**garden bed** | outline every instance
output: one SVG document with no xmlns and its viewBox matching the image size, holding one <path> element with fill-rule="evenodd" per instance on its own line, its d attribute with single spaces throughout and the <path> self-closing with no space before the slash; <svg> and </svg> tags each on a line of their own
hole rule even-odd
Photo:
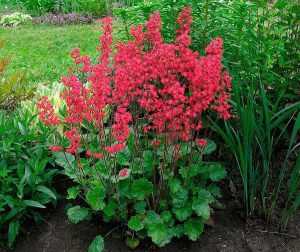
<svg viewBox="0 0 300 252">
<path fill-rule="evenodd" d="M 300 243 L 300 212 L 291 224 L 287 234 L 274 233 L 267 231 L 263 225 L 254 220 L 250 227 L 246 226 L 239 209 L 239 203 L 234 198 L 227 194 L 224 198 L 224 202 L 228 207 L 224 210 L 216 210 L 213 216 L 214 223 L 213 227 L 206 226 L 204 233 L 195 243 L 186 238 L 178 239 L 173 239 L 171 243 L 162 248 L 158 248 L 148 240 L 144 240 L 141 244 L 135 251 L 171 251 L 175 252 L 184 251 L 194 252 L 203 251 L 273 251 L 277 252 L 290 251 L 294 252 L 299 251 Z M 100 219 L 94 218 L 90 221 L 85 221 L 75 225 L 69 222 L 67 217 L 65 208 L 68 201 L 63 200 L 58 203 L 57 209 L 51 209 L 45 217 L 45 223 L 32 229 L 27 235 L 20 236 L 12 250 L 2 248 L 0 251 L 7 252 L 11 251 L 18 252 L 66 252 L 79 252 L 86 251 L 95 236 L 100 234 L 104 236 L 112 230 L 114 226 L 110 224 L 103 223 Z M 105 239 L 106 251 L 115 252 L 119 251 L 126 252 L 131 250 L 126 247 L 124 239 L 112 238 L 113 235 L 108 235 Z M 61 181 L 60 184 L 65 184 L 65 181 Z M 61 192 L 66 191 L 61 187 Z"/>
</svg>

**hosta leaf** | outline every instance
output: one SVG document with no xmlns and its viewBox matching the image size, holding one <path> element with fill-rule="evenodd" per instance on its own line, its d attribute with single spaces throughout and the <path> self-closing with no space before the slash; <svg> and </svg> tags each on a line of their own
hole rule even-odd
<svg viewBox="0 0 300 252">
<path fill-rule="evenodd" d="M 132 183 L 132 188 L 131 186 L 132 191 L 132 195 L 133 197 L 138 199 L 139 200 L 143 200 L 146 196 L 150 195 L 153 191 L 153 184 L 145 178 L 140 179 L 136 180 Z"/>
<path fill-rule="evenodd" d="M 92 209 L 96 211 L 103 210 L 103 209 L 105 206 L 104 197 L 105 199 L 106 192 L 103 186 L 99 186 L 95 188 L 94 189 L 89 191 L 86 196 L 87 201 L 90 205 Z"/>
<path fill-rule="evenodd" d="M 148 230 L 147 232 L 149 237 L 151 237 L 152 241 L 157 245 L 160 247 L 162 247 L 171 241 L 171 236 L 169 230 L 165 224 L 161 223 L 152 223 L 148 226 Z"/>
<path fill-rule="evenodd" d="M 88 252 L 102 252 L 104 249 L 104 241 L 103 236 L 102 238 L 99 234 L 99 236 L 96 236 L 94 240 L 90 245 L 88 249 Z"/>
<path fill-rule="evenodd" d="M 79 206 L 74 206 L 76 207 L 72 207 L 67 210 L 67 214 L 69 221 L 75 224 L 79 223 L 81 221 L 85 220 L 89 220 L 91 218 L 91 214 L 88 208 L 82 208 Z"/>
<path fill-rule="evenodd" d="M 46 208 L 45 206 L 38 202 L 33 200 L 23 200 L 22 202 L 26 205 L 31 207 L 42 208 Z"/>
<path fill-rule="evenodd" d="M 144 227 L 143 223 L 141 221 L 139 216 L 137 214 L 136 216 L 132 216 L 128 222 L 128 227 L 133 230 L 136 231 L 142 230 Z"/>
<path fill-rule="evenodd" d="M 52 198 L 56 200 L 57 199 L 56 196 L 52 190 L 44 186 L 41 186 L 41 185 L 37 187 L 37 190 L 46 194 Z"/>
<path fill-rule="evenodd" d="M 20 228 L 19 221 L 17 220 L 13 221 L 12 220 L 9 224 L 8 235 L 8 244 L 10 248 L 13 244 L 19 232 L 19 226 Z"/>
<path fill-rule="evenodd" d="M 197 240 L 202 233 L 204 229 L 204 224 L 200 217 L 187 220 L 184 224 L 184 234 L 188 236 L 190 240 L 195 241 Z"/>
</svg>

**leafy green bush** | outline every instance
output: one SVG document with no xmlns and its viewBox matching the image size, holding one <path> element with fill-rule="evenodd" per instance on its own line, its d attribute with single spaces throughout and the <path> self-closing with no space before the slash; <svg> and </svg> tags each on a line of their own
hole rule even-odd
<svg viewBox="0 0 300 252">
<path fill-rule="evenodd" d="M 3 15 L 1 18 L 0 24 L 4 26 L 12 26 L 14 27 L 26 22 L 32 20 L 32 17 L 30 15 L 21 13 L 19 12 L 15 12 L 15 13 L 7 15 Z"/>
<path fill-rule="evenodd" d="M 55 190 L 51 185 L 54 176 L 58 174 L 58 170 L 54 169 L 52 164 L 54 164 L 53 159 L 49 157 L 49 147 L 47 144 L 47 140 L 51 134 L 50 130 L 43 126 L 41 123 L 34 128 L 30 126 L 35 117 L 37 116 L 25 111 L 18 110 L 9 115 L 0 110 L 0 226 L 1 242 L 7 238 L 9 246 L 12 246 L 17 236 L 24 228 L 24 222 L 33 220 L 37 222 L 42 220 L 41 209 L 46 208 L 46 204 L 56 204 L 57 198 L 57 194 Z"/>
<path fill-rule="evenodd" d="M 27 76 L 26 72 L 19 72 L 14 74 L 10 76 L 4 76 L 7 65 L 9 62 L 9 58 L 0 58 L 0 110 L 12 110 L 19 105 L 21 101 L 32 97 L 36 88 L 29 88 L 26 81 L 26 76 Z M 5 44 L 5 40 L 0 40 L 0 51 L 4 44 Z"/>
</svg>

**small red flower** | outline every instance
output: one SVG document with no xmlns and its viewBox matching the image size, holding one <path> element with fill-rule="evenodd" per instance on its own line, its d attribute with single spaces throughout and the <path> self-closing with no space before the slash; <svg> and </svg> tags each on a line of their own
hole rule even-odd
<svg viewBox="0 0 300 252">
<path fill-rule="evenodd" d="M 60 146 L 50 146 L 49 149 L 54 152 L 57 152 L 62 151 L 62 147 Z"/>
<path fill-rule="evenodd" d="M 119 177 L 122 178 L 129 176 L 128 175 L 128 170 L 129 169 L 125 168 L 119 172 Z"/>
<path fill-rule="evenodd" d="M 201 147 L 205 147 L 207 144 L 207 140 L 205 139 L 198 139 L 198 137 L 195 141 L 197 145 Z"/>
<path fill-rule="evenodd" d="M 93 157 L 96 159 L 102 159 L 104 155 L 102 154 L 104 153 L 96 153 L 92 155 L 94 156 Z"/>
<path fill-rule="evenodd" d="M 160 140 L 155 140 L 151 142 L 151 145 L 154 146 L 159 146 L 160 145 L 162 141 Z"/>
</svg>

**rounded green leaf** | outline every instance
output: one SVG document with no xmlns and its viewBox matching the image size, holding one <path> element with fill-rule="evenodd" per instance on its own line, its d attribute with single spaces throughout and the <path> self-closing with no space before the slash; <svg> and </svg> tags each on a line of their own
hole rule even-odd
<svg viewBox="0 0 300 252">
<path fill-rule="evenodd" d="M 152 241 L 157 245 L 160 247 L 162 247 L 171 241 L 172 236 L 170 234 L 169 230 L 165 224 L 161 223 L 151 223 L 148 227 L 148 236 L 151 237 Z"/>
<path fill-rule="evenodd" d="M 172 211 L 175 215 L 178 221 L 182 221 L 181 222 L 186 220 L 186 219 L 192 215 L 192 208 L 191 203 L 187 203 L 183 206 L 178 208 L 179 207 L 174 207 L 173 206 Z"/>
<path fill-rule="evenodd" d="M 198 198 L 193 201 L 192 209 L 196 212 L 196 213 L 199 217 L 203 217 L 205 219 L 209 219 L 210 217 L 210 210 L 209 205 L 207 201 L 207 200 L 199 198 Z"/>
<path fill-rule="evenodd" d="M 132 196 L 137 199 L 139 200 L 143 200 L 146 196 L 150 195 L 153 191 L 153 184 L 145 178 L 141 178 L 143 179 L 135 180 L 132 184 Z"/>
<path fill-rule="evenodd" d="M 184 223 L 184 234 L 188 236 L 190 240 L 195 241 L 197 240 L 202 233 L 204 229 L 204 225 L 203 221 L 199 218 L 195 218 L 189 220 Z"/>
<path fill-rule="evenodd" d="M 96 236 L 94 240 L 90 245 L 88 249 L 88 252 L 102 252 L 104 249 L 104 241 L 103 236 L 102 238 L 99 234 L 99 236 Z"/>
<path fill-rule="evenodd" d="M 79 206 L 74 206 L 76 207 L 72 207 L 67 210 L 67 214 L 69 221 L 75 224 L 79 223 L 79 222 L 84 220 L 88 220 L 92 217 L 91 216 L 90 212 L 88 208 L 82 208 Z"/>
<path fill-rule="evenodd" d="M 87 201 L 90 205 L 92 209 L 96 211 L 103 210 L 103 209 L 105 206 L 104 198 L 105 198 L 106 193 L 104 187 L 101 187 L 99 186 L 88 192 L 86 197 Z"/>
<path fill-rule="evenodd" d="M 130 220 L 128 222 L 128 227 L 133 230 L 136 231 L 138 231 L 144 228 L 144 226 L 140 219 L 140 218 L 137 214 L 136 216 L 132 216 Z"/>
</svg>

